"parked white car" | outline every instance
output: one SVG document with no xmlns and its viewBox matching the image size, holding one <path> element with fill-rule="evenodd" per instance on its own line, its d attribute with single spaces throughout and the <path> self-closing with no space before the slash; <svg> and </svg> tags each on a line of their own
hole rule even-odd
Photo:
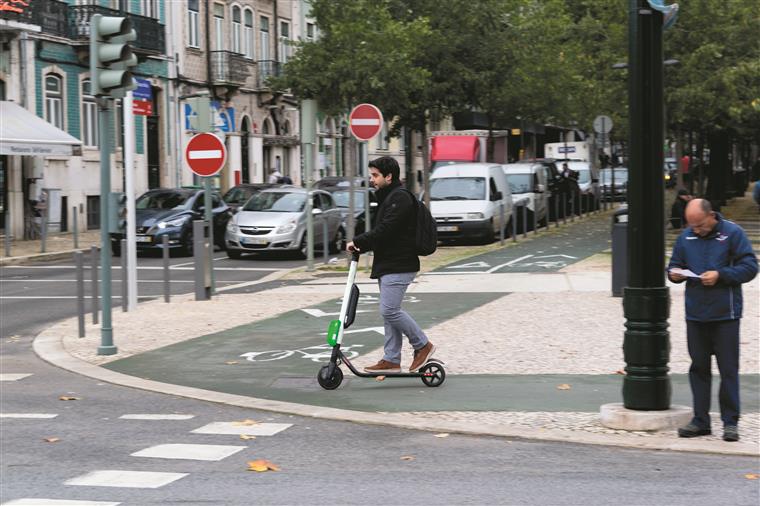
<svg viewBox="0 0 760 506">
<path fill-rule="evenodd" d="M 515 163 L 502 165 L 503 170 L 506 176 L 514 201 L 518 196 L 525 197 L 525 204 L 528 210 L 527 223 L 532 227 L 534 216 L 537 224 L 544 225 L 547 218 L 548 196 L 547 192 L 546 173 L 542 164 L 536 163 Z"/>
<path fill-rule="evenodd" d="M 307 255 L 306 214 L 307 190 L 290 186 L 262 191 L 252 196 L 228 222 L 225 237 L 227 253 L 230 258 L 239 258 L 243 253 L 271 251 L 297 251 L 304 257 Z M 335 205 L 331 195 L 327 192 L 319 190 L 312 190 L 315 250 L 319 251 L 326 240 L 330 252 L 336 253 L 342 249 L 345 243 L 345 232 L 343 228 L 341 212 Z M 323 232 L 325 222 L 327 226 L 327 238 Z"/>
<path fill-rule="evenodd" d="M 512 215 L 512 197 L 503 171 L 500 165 L 485 163 L 464 163 L 437 167 L 430 177 L 430 202 L 431 212 L 437 223 L 438 236 L 440 240 L 455 239 L 472 239 L 489 242 L 499 235 L 501 229 L 510 230 L 506 227 Z M 501 213 L 502 205 L 504 210 L 503 217 Z"/>
</svg>

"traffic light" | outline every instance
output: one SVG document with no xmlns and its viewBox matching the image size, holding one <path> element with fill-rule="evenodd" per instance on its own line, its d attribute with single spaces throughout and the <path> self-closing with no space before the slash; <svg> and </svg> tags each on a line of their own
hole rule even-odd
<svg viewBox="0 0 760 506">
<path fill-rule="evenodd" d="M 110 96 L 114 98 L 122 98 L 125 92 L 136 88 L 130 68 L 137 64 L 137 60 L 128 43 L 136 39 L 136 33 L 132 28 L 130 19 L 123 17 L 111 17 L 94 14 L 90 22 L 90 63 L 92 94 L 96 96 Z"/>
<path fill-rule="evenodd" d="M 123 233 L 126 231 L 127 221 L 127 197 L 125 193 L 117 192 L 111 192 L 109 195 L 109 209 L 108 213 L 109 224 L 108 222 L 109 233 L 115 233 L 113 234 Z"/>
</svg>

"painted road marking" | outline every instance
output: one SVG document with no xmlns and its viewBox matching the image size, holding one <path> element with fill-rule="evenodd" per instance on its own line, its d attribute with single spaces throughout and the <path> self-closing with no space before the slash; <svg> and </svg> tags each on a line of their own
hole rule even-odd
<svg viewBox="0 0 760 506">
<path fill-rule="evenodd" d="M 191 419 L 195 417 L 195 415 L 176 414 L 126 414 L 119 417 L 120 419 L 135 420 L 184 420 Z"/>
<path fill-rule="evenodd" d="M 494 267 L 485 272 L 490 273 L 492 273 L 504 267 L 510 266 L 521 261 L 531 257 L 534 255 L 530 254 L 524 256 Z"/>
<path fill-rule="evenodd" d="M 17 381 L 27 377 L 32 376 L 32 373 L 0 373 L 0 381 Z"/>
<path fill-rule="evenodd" d="M 293 424 L 271 423 L 256 423 L 252 425 L 241 425 L 240 422 L 213 422 L 192 431 L 192 433 L 203 434 L 232 435 L 272 436 L 291 427 Z"/>
<path fill-rule="evenodd" d="M 85 486 L 120 487 L 131 488 L 159 488 L 189 475 L 185 473 L 150 472 L 119 470 L 99 470 L 65 481 L 64 485 Z"/>
<path fill-rule="evenodd" d="M 297 354 L 301 354 L 300 358 L 309 359 L 315 362 L 326 362 L 331 358 L 332 352 L 332 346 L 325 344 L 292 350 L 270 350 L 258 352 L 247 352 L 239 356 L 251 362 L 268 362 L 285 359 Z M 355 345 L 342 346 L 342 350 L 349 360 L 357 357 L 359 353 L 355 351 L 350 351 L 352 347 L 356 348 L 364 346 L 361 344 L 353 344 Z"/>
<path fill-rule="evenodd" d="M 241 267 L 215 267 L 214 271 L 232 271 L 271 272 L 283 270 L 288 268 L 275 268 Z M 8 266 L 3 266 L 3 270 L 10 269 L 76 269 L 76 266 L 72 265 L 58 265 L 30 266 L 10 265 Z M 181 264 L 175 264 L 181 267 L 170 266 L 170 270 L 184 270 L 191 271 L 196 270 L 192 267 L 183 267 L 193 263 L 183 263 Z M 137 270 L 163 270 L 163 266 L 138 266 Z M 112 270 L 119 270 L 122 268 L 118 265 L 112 266 Z M 100 265 L 98 268 L 101 269 Z"/>
<path fill-rule="evenodd" d="M 301 310 L 306 313 L 312 316 L 319 318 L 326 316 L 339 316 L 341 312 L 325 312 L 319 309 L 307 308 L 302 308 Z M 371 310 L 357 310 L 356 313 L 363 313 L 372 312 Z"/>
<path fill-rule="evenodd" d="M 42 413 L 0 413 L 0 418 L 5 418 L 28 419 L 50 419 L 54 418 L 58 416 L 58 414 Z"/>
<path fill-rule="evenodd" d="M 171 459 L 197 460 L 206 461 L 219 461 L 236 453 L 246 448 L 246 446 L 213 445 L 201 444 L 163 444 L 150 447 L 131 454 L 131 456 L 140 457 Z"/>
<path fill-rule="evenodd" d="M 475 268 L 487 268 L 492 267 L 488 263 L 481 261 L 477 261 L 479 262 L 474 262 L 445 267 L 448 269 L 454 269 Z"/>
<path fill-rule="evenodd" d="M 0 506 L 117 506 L 121 504 L 120 502 L 85 501 L 71 500 L 62 500 L 43 498 L 22 498 L 3 503 Z"/>
</svg>

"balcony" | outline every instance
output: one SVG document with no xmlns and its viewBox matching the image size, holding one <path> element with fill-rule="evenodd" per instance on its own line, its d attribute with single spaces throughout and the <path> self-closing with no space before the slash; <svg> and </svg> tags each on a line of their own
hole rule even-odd
<svg viewBox="0 0 760 506">
<path fill-rule="evenodd" d="M 249 62 L 243 55 L 229 51 L 210 51 L 211 79 L 214 85 L 223 86 L 239 87 L 245 84 L 246 79 L 249 74 L 248 70 Z"/>
<path fill-rule="evenodd" d="M 165 54 L 165 27 L 156 19 L 94 5 L 75 5 L 69 7 L 69 37 L 74 41 L 89 42 L 90 30 L 90 20 L 94 14 L 100 14 L 104 16 L 125 16 L 129 18 L 137 35 L 137 39 L 129 44 L 138 51 Z M 45 2 L 34 2 L 44 4 Z"/>
<path fill-rule="evenodd" d="M 266 82 L 269 77 L 276 77 L 281 75 L 281 63 L 273 60 L 258 60 L 257 87 L 260 89 L 268 89 L 269 87 Z"/>
<path fill-rule="evenodd" d="M 55 0 L 29 2 L 28 6 L 19 3 L 14 6 L 15 10 L 6 10 L 0 11 L 0 19 L 8 22 L 39 26 L 42 33 L 63 37 L 68 37 L 67 16 L 68 5 L 66 2 Z M 7 24 L 0 29 L 23 29 L 20 27 L 10 27 Z"/>
</svg>

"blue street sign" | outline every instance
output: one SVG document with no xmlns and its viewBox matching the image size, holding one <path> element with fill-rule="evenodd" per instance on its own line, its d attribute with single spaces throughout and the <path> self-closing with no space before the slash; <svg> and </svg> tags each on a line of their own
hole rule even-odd
<svg viewBox="0 0 760 506">
<path fill-rule="evenodd" d="M 211 107 L 213 112 L 214 124 L 212 125 L 215 131 L 219 131 L 227 133 L 235 131 L 235 108 L 228 108 L 222 109 L 221 104 L 217 101 L 211 101 Z M 191 105 L 186 103 L 184 106 L 185 120 L 185 130 L 192 130 L 189 119 L 197 114 L 193 109 Z"/>
<path fill-rule="evenodd" d="M 144 79 L 138 78 L 134 78 L 137 84 L 137 88 L 133 92 L 133 99 L 149 101 L 153 101 L 152 87 L 150 81 Z"/>
</svg>

